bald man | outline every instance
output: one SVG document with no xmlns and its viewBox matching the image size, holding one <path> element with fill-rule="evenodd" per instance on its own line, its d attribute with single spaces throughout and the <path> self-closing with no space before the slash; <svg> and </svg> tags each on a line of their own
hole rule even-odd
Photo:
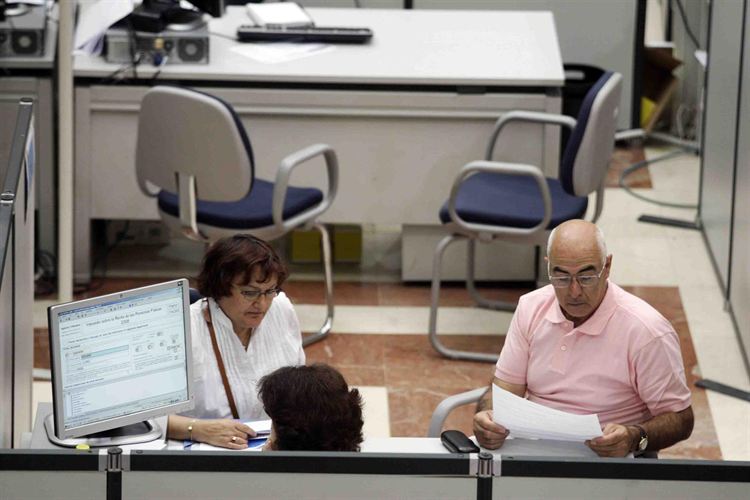
<svg viewBox="0 0 750 500">
<path fill-rule="evenodd" d="M 551 408 L 578 414 L 598 413 L 604 435 L 585 443 L 600 456 L 621 457 L 630 453 L 654 455 L 656 451 L 688 438 L 694 428 L 690 392 L 687 386 L 678 338 L 671 324 L 650 305 L 608 281 L 613 257 L 607 253 L 603 234 L 594 224 L 579 219 L 561 224 L 550 234 L 547 250 L 548 272 L 551 284 L 521 297 L 496 366 L 493 383 L 504 390 Z M 473 426 L 478 441 L 486 449 L 500 448 L 510 431 L 492 421 L 492 392 L 488 390 L 478 404 Z"/>
</svg>

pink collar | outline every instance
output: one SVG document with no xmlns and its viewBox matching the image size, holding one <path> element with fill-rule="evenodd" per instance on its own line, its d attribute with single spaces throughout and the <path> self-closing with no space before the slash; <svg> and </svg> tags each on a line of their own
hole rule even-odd
<svg viewBox="0 0 750 500">
<path fill-rule="evenodd" d="M 615 285 L 608 281 L 607 284 L 607 290 L 602 301 L 591 317 L 588 318 L 584 323 L 577 327 L 577 330 L 588 335 L 599 335 L 605 328 L 617 305 L 615 297 Z M 550 307 L 544 318 L 548 321 L 556 324 L 570 321 L 564 315 L 555 295 L 553 295 L 554 306 Z"/>
</svg>

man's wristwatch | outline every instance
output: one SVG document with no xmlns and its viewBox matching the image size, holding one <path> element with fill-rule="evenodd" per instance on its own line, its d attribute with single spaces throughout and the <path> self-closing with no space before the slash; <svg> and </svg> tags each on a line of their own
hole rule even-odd
<svg viewBox="0 0 750 500">
<path fill-rule="evenodd" d="M 648 445 L 648 437 L 646 432 L 644 428 L 640 425 L 634 424 L 633 427 L 637 428 L 640 434 L 635 446 L 634 452 L 639 453 L 643 452 L 647 449 Z"/>
</svg>

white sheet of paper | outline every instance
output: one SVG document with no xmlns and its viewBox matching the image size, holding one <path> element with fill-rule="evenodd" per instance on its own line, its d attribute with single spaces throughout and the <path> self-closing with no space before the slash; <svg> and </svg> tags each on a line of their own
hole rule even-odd
<svg viewBox="0 0 750 500">
<path fill-rule="evenodd" d="M 40 6 L 46 4 L 48 0 L 6 0 L 7 5 L 24 3 L 23 4 Z"/>
<path fill-rule="evenodd" d="M 98 55 L 103 47 L 103 38 L 106 31 L 110 26 L 132 12 L 134 5 L 133 0 L 81 0 L 79 17 L 75 32 L 74 43 L 74 49 L 83 53 Z"/>
<path fill-rule="evenodd" d="M 597 414 L 585 415 L 577 415 L 549 408 L 520 397 L 493 385 L 493 420 L 510 431 L 510 435 L 517 438 L 540 439 L 581 442 L 602 435 L 600 423 Z"/>
<path fill-rule="evenodd" d="M 239 450 L 234 450 L 226 448 L 214 446 L 206 443 L 196 443 L 192 445 L 191 449 L 198 451 L 226 451 L 255 452 L 262 451 L 262 448 L 265 443 L 265 441 L 257 445 L 252 446 Z"/>
<path fill-rule="evenodd" d="M 312 25 L 313 21 L 305 10 L 298 4 L 294 2 L 278 2 L 280 3 L 260 4 L 246 4 L 247 13 L 251 20 L 260 26 L 276 25 L 283 26 L 301 26 Z"/>
<path fill-rule="evenodd" d="M 330 51 L 335 48 L 329 44 L 276 42 L 274 43 L 245 43 L 234 46 L 230 49 L 238 54 L 262 63 L 271 64 L 286 62 Z"/>
<path fill-rule="evenodd" d="M 270 434 L 272 422 L 269 418 L 265 420 L 249 421 L 243 421 L 242 423 L 252 428 L 260 436 L 266 435 Z"/>
</svg>

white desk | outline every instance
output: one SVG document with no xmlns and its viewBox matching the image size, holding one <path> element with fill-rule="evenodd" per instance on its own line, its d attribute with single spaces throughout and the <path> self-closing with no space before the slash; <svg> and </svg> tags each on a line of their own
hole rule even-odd
<svg viewBox="0 0 750 500">
<path fill-rule="evenodd" d="M 549 457 L 563 457 L 596 458 L 597 456 L 593 451 L 582 443 L 574 443 L 558 441 L 518 439 L 507 439 L 501 449 L 493 450 L 481 449 L 497 456 L 508 455 Z M 361 452 L 370 453 L 450 453 L 442 444 L 440 438 L 414 437 L 388 437 L 386 438 L 366 438 L 362 445 Z"/>
<path fill-rule="evenodd" d="M 492 452 L 495 456 L 506 455 L 574 457 L 585 458 L 596 458 L 596 454 L 583 444 L 551 441 L 537 441 L 521 439 L 509 439 L 500 450 L 482 450 Z M 365 439 L 361 446 L 361 453 L 401 453 L 436 454 L 450 453 L 442 444 L 439 438 L 417 437 L 373 437 Z M 51 403 L 39 403 L 36 412 L 30 444 L 30 449 L 47 449 L 60 448 L 48 441 L 44 425 L 44 420 L 53 410 Z M 156 442 L 123 446 L 120 448 L 132 450 L 136 449 L 163 450 L 177 451 L 183 449 L 183 440 L 160 440 Z M 156 421 L 166 430 L 166 417 L 162 417 Z M 189 452 L 195 450 L 201 451 L 199 446 L 185 451 Z M 246 453 L 254 450 L 245 450 Z"/>
<path fill-rule="evenodd" d="M 493 123 L 501 113 L 513 109 L 560 112 L 559 88 L 564 78 L 553 18 L 546 12 L 464 12 L 310 8 L 309 12 L 319 25 L 369 26 L 376 34 L 369 45 L 336 46 L 333 50 L 286 63 L 263 64 L 231 52 L 236 26 L 249 22 L 242 8 L 229 7 L 225 17 L 211 22 L 210 65 L 166 66 L 157 79 L 193 86 L 228 99 L 243 119 L 252 140 L 258 176 L 272 180 L 280 158 L 301 147 L 318 141 L 333 145 L 339 156 L 341 169 L 339 194 L 323 221 L 338 223 L 404 225 L 403 279 L 426 279 L 430 273 L 432 247 L 441 234 L 437 213 L 460 166 L 482 157 Z M 94 57 L 76 57 L 74 68 L 76 83 L 75 206 L 76 278 L 88 278 L 91 219 L 158 219 L 156 204 L 138 191 L 134 166 L 134 151 L 139 104 L 156 69 L 138 67 L 138 79 L 116 86 L 99 83 L 119 67 Z M 510 128 L 498 144 L 497 157 L 539 165 L 549 174 L 557 173 L 558 133 L 557 128 L 524 124 Z M 533 253 L 510 246 L 503 260 L 518 259 L 504 270 L 480 254 L 478 276 L 493 279 L 533 279 Z M 318 168 L 301 169 L 292 182 L 324 187 Z M 463 277 L 463 264 L 445 272 L 446 280 Z"/>
</svg>

